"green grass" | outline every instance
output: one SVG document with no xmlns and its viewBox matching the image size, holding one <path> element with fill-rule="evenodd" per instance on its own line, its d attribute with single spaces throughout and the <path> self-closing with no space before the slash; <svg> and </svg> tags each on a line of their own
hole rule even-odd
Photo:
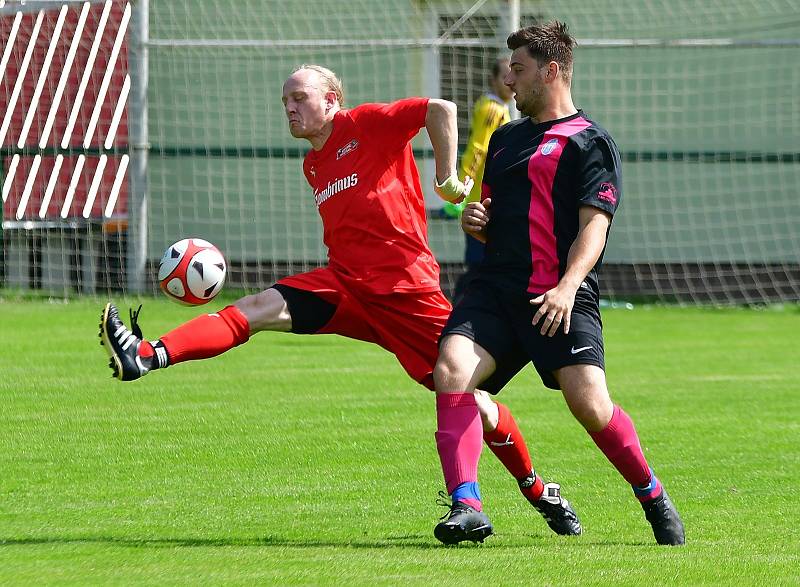
<svg viewBox="0 0 800 587">
<path fill-rule="evenodd" d="M 41 584 L 514 585 L 800 584 L 800 422 L 800 380 L 798 374 L 800 314 L 795 307 L 778 310 L 647 308 L 605 311 L 608 374 L 613 396 L 634 417 L 647 455 L 684 515 L 688 542 L 686 548 L 658 548 L 630 491 L 567 411 L 559 394 L 543 389 L 532 369 L 524 371 L 501 395 L 525 432 L 538 470 L 561 484 L 583 520 L 583 537 L 557 538 L 518 493 L 514 482 L 487 450 L 481 462 L 481 492 L 497 533 L 482 546 L 439 547 L 431 529 L 443 511 L 433 501 L 443 482 L 434 443 L 434 396 L 409 380 L 389 354 L 374 346 L 338 338 L 263 334 L 218 359 L 180 365 L 125 385 L 112 379 L 95 332 L 102 300 L 50 303 L 40 300 L 5 299 L 0 308 L 0 584 Z M 141 321 L 146 334 L 155 337 L 199 312 L 148 298 Z"/>
</svg>

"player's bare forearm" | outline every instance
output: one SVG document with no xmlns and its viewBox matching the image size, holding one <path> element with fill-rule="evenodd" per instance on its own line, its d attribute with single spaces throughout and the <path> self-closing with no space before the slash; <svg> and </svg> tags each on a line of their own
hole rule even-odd
<svg viewBox="0 0 800 587">
<path fill-rule="evenodd" d="M 456 105 L 449 101 L 433 98 L 429 100 L 425 124 L 434 152 L 436 178 L 438 182 L 442 182 L 455 172 L 456 167 L 458 136 L 456 113 Z"/>
<path fill-rule="evenodd" d="M 610 222 L 610 215 L 600 209 L 589 206 L 582 206 L 579 211 L 579 232 L 569 251 L 565 273 L 558 284 L 576 291 L 589 272 L 597 262 L 605 245 L 606 236 Z"/>
</svg>

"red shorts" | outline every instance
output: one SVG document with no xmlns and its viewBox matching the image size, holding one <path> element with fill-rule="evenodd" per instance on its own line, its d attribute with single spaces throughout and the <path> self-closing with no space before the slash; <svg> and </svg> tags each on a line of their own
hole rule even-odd
<svg viewBox="0 0 800 587">
<path fill-rule="evenodd" d="M 433 390 L 433 368 L 437 360 L 439 337 L 452 309 L 450 302 L 441 291 L 414 293 L 394 293 L 381 295 L 357 293 L 347 286 L 334 270 L 326 267 L 281 279 L 278 284 L 312 293 L 336 307 L 332 318 L 314 333 L 319 334 L 336 334 L 377 344 L 395 355 L 405 370 L 413 379 Z"/>
</svg>

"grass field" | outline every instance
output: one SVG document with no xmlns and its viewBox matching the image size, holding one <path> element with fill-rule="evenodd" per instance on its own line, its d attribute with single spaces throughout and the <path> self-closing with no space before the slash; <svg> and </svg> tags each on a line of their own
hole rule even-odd
<svg viewBox="0 0 800 587">
<path fill-rule="evenodd" d="M 0 584 L 385 585 L 800 585 L 800 377 L 800 313 L 796 307 L 775 310 L 643 308 L 605 312 L 608 372 L 613 396 L 636 420 L 645 452 L 681 510 L 688 531 L 686 548 L 658 547 L 630 491 L 569 414 L 558 394 L 544 389 L 531 369 L 524 372 L 501 394 L 525 432 L 539 472 L 559 483 L 583 520 L 583 537 L 558 538 L 518 493 L 514 482 L 487 449 L 481 461 L 481 492 L 497 533 L 481 546 L 441 547 L 432 536 L 433 525 L 445 511 L 433 502 L 443 484 L 433 438 L 435 423 L 433 395 L 409 381 L 391 356 L 374 346 L 338 338 L 262 334 L 219 359 L 176 366 L 127 385 L 112 379 L 95 332 L 103 299 L 53 303 L 5 298 L 0 307 Z M 141 320 L 145 334 L 154 338 L 199 312 L 147 298 Z"/>
</svg>

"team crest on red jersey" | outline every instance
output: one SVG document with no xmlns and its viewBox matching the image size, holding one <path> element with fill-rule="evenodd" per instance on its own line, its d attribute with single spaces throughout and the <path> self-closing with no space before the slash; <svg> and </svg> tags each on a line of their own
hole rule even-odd
<svg viewBox="0 0 800 587">
<path fill-rule="evenodd" d="M 359 143 L 357 139 L 353 139 L 337 151 L 337 155 L 336 159 L 338 160 L 340 159 L 349 153 L 353 151 L 358 147 Z"/>
<path fill-rule="evenodd" d="M 607 202 L 615 206 L 617 202 L 617 189 L 612 183 L 604 182 L 600 184 L 600 189 L 598 193 L 598 198 Z"/>
</svg>

